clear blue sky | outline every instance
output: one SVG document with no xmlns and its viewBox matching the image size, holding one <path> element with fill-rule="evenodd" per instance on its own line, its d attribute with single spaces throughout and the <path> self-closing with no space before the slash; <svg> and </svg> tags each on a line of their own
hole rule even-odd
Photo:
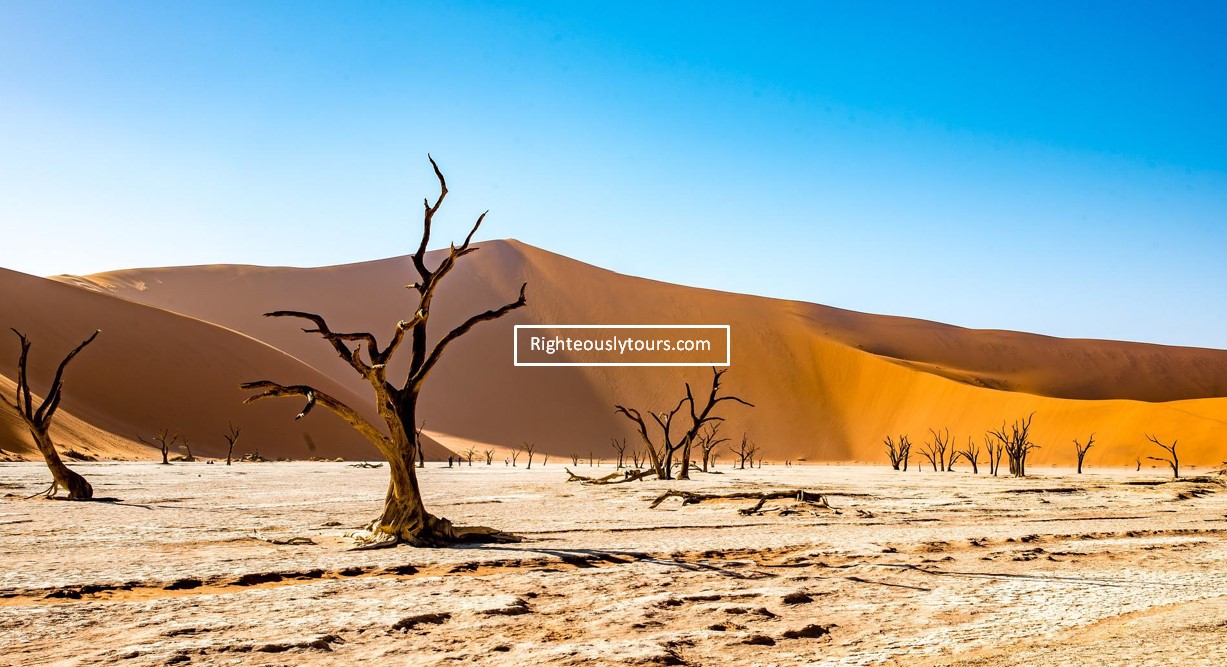
<svg viewBox="0 0 1227 667">
<path fill-rule="evenodd" d="M 966 326 L 1227 348 L 1227 11 L 1222 3 L 642 3 L 438 3 L 0 2 L 0 266 L 43 275 L 192 263 L 331 264 L 402 254 L 417 242 L 421 197 L 434 189 L 425 154 L 434 153 L 453 186 L 441 239 L 460 237 L 476 212 L 492 210 L 483 237 L 511 237 L 614 270 L 680 283 L 938 320 Z"/>
</svg>

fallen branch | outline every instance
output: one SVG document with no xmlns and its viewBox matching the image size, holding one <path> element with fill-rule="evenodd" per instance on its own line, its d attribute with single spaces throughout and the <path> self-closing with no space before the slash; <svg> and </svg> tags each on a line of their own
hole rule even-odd
<svg viewBox="0 0 1227 667">
<path fill-rule="evenodd" d="M 576 474 L 564 467 L 569 476 L 567 482 L 573 482 L 577 481 L 583 484 L 615 484 L 636 481 L 655 474 L 655 471 L 650 469 L 634 471 L 620 472 L 615 472 L 600 478 L 595 478 Z"/>
<path fill-rule="evenodd" d="M 368 462 L 364 461 L 360 463 L 350 464 L 349 468 L 350 467 L 368 469 L 373 469 L 382 467 L 383 463 L 372 464 Z"/>
<path fill-rule="evenodd" d="M 760 492 L 737 492 L 725 494 L 710 494 L 686 491 L 670 490 L 666 491 L 651 503 L 650 508 L 654 509 L 667 499 L 672 497 L 681 498 L 683 506 L 706 502 L 745 499 L 754 499 L 758 501 L 753 507 L 739 510 L 741 514 L 747 515 L 759 512 L 768 500 L 777 500 L 790 499 L 828 509 L 835 510 L 829 504 L 824 496 L 815 492 L 798 489 L 782 491 Z"/>
</svg>

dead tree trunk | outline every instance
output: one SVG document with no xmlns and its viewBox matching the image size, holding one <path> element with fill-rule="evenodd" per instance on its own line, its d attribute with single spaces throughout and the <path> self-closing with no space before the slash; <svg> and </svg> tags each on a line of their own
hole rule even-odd
<svg viewBox="0 0 1227 667">
<path fill-rule="evenodd" d="M 52 476 L 52 482 L 45 495 L 49 498 L 56 496 L 59 489 L 65 489 L 70 500 L 87 500 L 93 497 L 93 488 L 84 477 L 68 468 L 61 459 L 49 433 L 53 418 L 62 400 L 65 369 L 74 357 L 97 337 L 100 331 L 96 331 L 75 348 L 60 362 L 50 388 L 41 402 L 36 408 L 29 384 L 28 360 L 31 343 L 23 333 L 13 329 L 20 341 L 21 351 L 18 366 L 15 401 L 10 403 L 7 397 L 0 394 L 0 398 L 20 416 L 25 423 L 46 463 Z"/>
<path fill-rule="evenodd" d="M 418 469 L 425 469 L 425 460 L 424 447 L 421 446 L 421 438 L 425 425 L 425 421 L 423 421 L 421 425 L 415 430 L 415 440 L 418 444 L 417 448 Z"/>
<path fill-rule="evenodd" d="M 231 465 L 233 450 L 235 445 L 239 438 L 241 430 L 234 427 L 233 423 L 229 423 L 229 432 L 224 436 L 228 444 L 228 448 L 226 462 L 227 466 Z"/>
<path fill-rule="evenodd" d="M 241 388 L 258 392 L 245 402 L 278 397 L 305 397 L 306 403 L 298 418 L 304 417 L 320 403 L 368 439 L 388 461 L 390 478 L 383 511 L 370 527 L 373 543 L 386 544 L 400 542 L 418 545 L 445 544 L 466 541 L 506 541 L 518 538 L 487 528 L 461 528 L 426 511 L 413 465 L 422 447 L 416 432 L 418 400 L 425 381 L 448 346 L 480 323 L 495 320 L 525 305 L 526 284 L 521 286 L 517 300 L 472 316 L 439 338 L 432 348 L 428 346 L 428 323 L 436 290 L 461 258 L 479 249 L 471 243 L 486 214 L 480 215 L 461 245 L 452 245 L 438 265 L 430 269 L 425 263 L 433 220 L 448 192 L 444 177 L 434 160 L 429 158 L 441 190 L 435 202 L 425 201 L 422 239 L 411 260 L 419 278 L 407 287 L 418 293 L 418 307 L 410 319 L 398 321 L 386 346 L 381 348 L 373 334 L 365 332 L 349 333 L 333 332 L 321 315 L 297 311 L 278 311 L 265 314 L 270 317 L 291 317 L 306 320 L 315 326 L 304 331 L 321 335 L 334 349 L 342 360 L 371 385 L 377 410 L 385 429 L 378 428 L 350 406 L 312 387 L 301 385 L 283 385 L 267 380 L 244 383 Z M 410 341 L 410 359 L 404 380 L 394 384 L 387 379 L 389 363 L 407 335 Z"/>
<path fill-rule="evenodd" d="M 981 452 L 979 445 L 969 435 L 967 446 L 957 453 L 966 459 L 971 465 L 973 470 L 973 474 L 978 474 L 978 459 Z"/>
<path fill-rule="evenodd" d="M 1004 422 L 999 430 L 990 431 L 1002 447 L 1007 458 L 1010 472 L 1014 477 L 1022 477 L 1026 475 L 1026 460 L 1030 452 L 1039 446 L 1030 441 L 1029 433 L 1035 412 L 1027 417 L 1018 419 L 1010 426 L 1008 431 Z"/>
<path fill-rule="evenodd" d="M 1076 449 L 1077 463 L 1077 474 L 1082 474 L 1084 459 L 1087 452 L 1094 444 L 1094 433 L 1092 433 L 1088 439 L 1085 445 L 1081 444 L 1077 438 L 1073 440 Z"/>
<path fill-rule="evenodd" d="M 907 461 L 909 457 L 911 445 L 907 435 L 901 435 L 897 443 L 892 436 L 888 436 L 883 440 L 886 446 L 889 459 L 893 470 L 902 470 L 906 471 Z"/>
<path fill-rule="evenodd" d="M 757 445 L 748 439 L 748 434 L 743 434 L 740 444 L 738 449 L 728 448 L 732 453 L 738 457 L 740 465 L 740 469 L 745 469 L 747 460 L 751 462 L 751 467 L 753 467 L 753 456 L 757 453 L 758 449 Z"/>
<path fill-rule="evenodd" d="M 483 453 L 484 454 L 487 466 L 493 465 L 492 464 L 495 453 L 495 450 L 484 450 Z"/>
<path fill-rule="evenodd" d="M 1172 445 L 1167 445 L 1160 441 L 1156 436 L 1147 434 L 1147 439 L 1167 452 L 1167 456 L 1161 457 L 1148 456 L 1147 459 L 1166 463 L 1172 470 L 1174 478 L 1179 478 L 1179 461 L 1176 450 L 1178 440 L 1173 440 Z"/>
<path fill-rule="evenodd" d="M 729 438 L 721 438 L 717 437 L 722 422 L 715 422 L 707 424 L 698 437 L 698 444 L 702 454 L 702 472 L 709 472 L 709 467 L 714 463 L 713 458 L 713 452 L 719 445 L 729 442 Z"/>
</svg>

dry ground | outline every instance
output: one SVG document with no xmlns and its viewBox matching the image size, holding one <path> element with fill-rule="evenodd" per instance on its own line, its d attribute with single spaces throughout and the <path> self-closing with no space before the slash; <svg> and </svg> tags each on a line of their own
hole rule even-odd
<svg viewBox="0 0 1227 667">
<path fill-rule="evenodd" d="M 430 508 L 457 521 L 497 526 L 525 536 L 521 545 L 347 552 L 345 534 L 376 515 L 387 473 L 331 463 L 220 464 L 76 463 L 107 503 L 20 500 L 45 485 L 46 470 L 39 464 L 0 464 L 0 555 L 0 663 L 28 665 L 295 664 L 346 665 L 377 659 L 383 664 L 942 665 L 1227 664 L 1227 491 L 1216 476 L 1170 483 L 1160 472 L 1039 470 L 1026 480 L 848 466 L 779 467 L 704 475 L 691 482 L 647 482 L 601 487 L 566 483 L 561 461 L 531 471 L 479 464 L 453 471 L 430 463 L 423 480 Z M 648 502 L 668 487 L 704 491 L 803 488 L 825 493 L 837 511 L 770 502 L 764 514 L 741 515 L 746 501 L 683 506 L 673 499 L 650 511 Z"/>
</svg>

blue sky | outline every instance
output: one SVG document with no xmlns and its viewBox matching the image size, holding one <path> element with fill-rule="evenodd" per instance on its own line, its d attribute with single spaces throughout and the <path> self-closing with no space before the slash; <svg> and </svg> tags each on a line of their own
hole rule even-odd
<svg viewBox="0 0 1227 667">
<path fill-rule="evenodd" d="M 0 266 L 42 275 L 196 263 L 322 265 L 407 253 L 417 242 L 421 197 L 434 191 L 425 153 L 437 157 L 452 185 L 443 228 L 458 239 L 478 212 L 491 209 L 483 237 L 511 237 L 614 270 L 680 283 L 937 320 L 965 326 L 1227 348 L 1227 46 L 1227 12 L 1220 3 L 743 3 L 261 3 L 0 2 Z"/>
</svg>

